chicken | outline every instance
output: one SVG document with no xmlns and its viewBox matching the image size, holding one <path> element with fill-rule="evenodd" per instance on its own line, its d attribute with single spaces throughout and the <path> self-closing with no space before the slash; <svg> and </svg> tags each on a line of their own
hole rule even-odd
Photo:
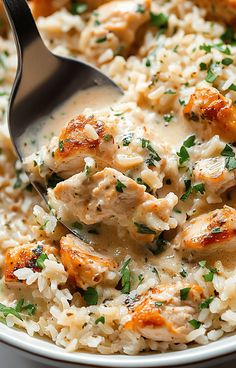
<svg viewBox="0 0 236 368">
<path fill-rule="evenodd" d="M 95 9 L 104 4 L 108 2 L 110 2 L 113 0 L 84 0 L 82 1 L 88 5 L 88 9 L 91 10 Z"/>
<path fill-rule="evenodd" d="M 193 169 L 193 178 L 195 182 L 203 183 L 207 194 L 211 196 L 213 201 L 221 201 L 219 195 L 236 184 L 235 170 L 229 171 L 226 167 L 226 158 L 222 156 L 212 158 L 204 159 L 199 160 L 195 165 Z"/>
<path fill-rule="evenodd" d="M 192 331 L 190 322 L 198 312 L 198 306 L 202 297 L 204 297 L 202 288 L 198 285 L 192 284 L 185 284 L 179 283 L 177 284 L 172 284 L 162 285 L 150 290 L 141 296 L 140 300 L 131 307 L 130 314 L 130 320 L 125 324 L 124 328 L 139 332 L 143 337 L 158 341 L 163 341 L 177 343 L 189 342 L 187 335 Z M 186 295 L 181 299 L 182 290 L 184 290 Z"/>
<path fill-rule="evenodd" d="M 209 139 L 213 134 L 217 134 L 222 138 L 230 142 L 236 141 L 236 109 L 231 100 L 227 98 L 220 94 L 218 90 L 212 87 L 208 88 L 197 88 L 194 94 L 190 98 L 189 102 L 187 104 L 184 108 L 184 113 L 188 119 L 193 121 L 195 129 L 200 131 L 199 133 L 203 139 Z"/>
<path fill-rule="evenodd" d="M 31 7 L 33 14 L 36 19 L 41 16 L 45 17 L 50 15 L 61 8 L 69 5 L 71 1 L 67 0 L 31 0 L 29 3 Z"/>
<path fill-rule="evenodd" d="M 118 273 L 116 274 L 117 265 L 115 261 L 108 257 L 96 252 L 93 248 L 78 238 L 72 235 L 68 235 L 61 238 L 60 245 L 60 251 L 61 261 L 65 267 L 67 271 L 72 282 L 78 287 L 83 289 L 87 289 L 88 287 L 92 287 L 100 283 L 116 281 Z"/>
<path fill-rule="evenodd" d="M 81 34 L 80 44 L 80 48 L 88 59 L 101 64 L 105 61 L 112 59 L 115 54 L 120 54 L 127 55 L 131 47 L 135 40 L 136 34 L 139 28 L 149 20 L 150 5 L 151 1 L 149 0 L 130 1 L 113 1 L 103 5 L 97 9 L 95 13 L 93 13 L 87 26 Z M 105 53 L 106 55 L 105 59 L 101 56 Z"/>
<path fill-rule="evenodd" d="M 44 259 L 45 255 L 53 254 L 57 256 L 57 252 L 56 248 L 46 245 L 28 244 L 9 249 L 6 254 L 5 259 L 5 282 L 13 282 L 18 280 L 14 273 L 17 270 L 23 268 L 29 268 L 36 272 L 42 271 L 42 267 L 37 262 L 38 259 Z"/>
<path fill-rule="evenodd" d="M 73 119 L 68 124 L 62 131 L 59 137 L 53 137 L 49 145 L 44 147 L 38 152 L 26 158 L 25 163 L 25 170 L 31 173 L 34 180 L 40 181 L 40 177 L 46 177 L 50 178 L 52 172 L 58 176 L 64 179 L 85 170 L 91 174 L 108 166 L 127 174 L 132 178 L 140 180 L 144 182 L 155 191 L 162 186 L 166 161 L 166 157 L 170 155 L 169 149 L 166 144 L 159 141 L 148 141 L 149 133 L 138 119 L 129 112 L 122 121 L 123 114 L 121 117 L 113 111 L 103 111 L 92 114 L 80 115 Z M 127 123 L 130 128 L 131 132 L 127 128 Z M 137 131 L 133 131 L 136 127 Z"/>
<path fill-rule="evenodd" d="M 236 210 L 228 206 L 224 206 L 224 207 L 199 216 L 186 223 L 182 231 L 177 235 L 176 244 L 179 244 L 181 248 L 185 251 L 202 255 L 202 253 L 207 254 L 221 250 L 226 251 L 236 251 Z"/>
<path fill-rule="evenodd" d="M 198 5 L 206 8 L 209 15 L 214 18 L 225 21 L 228 23 L 230 23 L 234 24 L 236 20 L 236 0 L 194 0 L 194 2 Z"/>
<path fill-rule="evenodd" d="M 84 173 L 78 174 L 58 184 L 54 190 L 49 190 L 49 201 L 51 206 L 57 210 L 57 215 L 67 222 L 69 220 L 82 222 L 86 224 L 93 224 L 103 222 L 112 225 L 119 225 L 127 229 L 134 239 L 145 242 L 151 242 L 157 234 L 164 230 L 168 230 L 177 226 L 176 220 L 171 217 L 173 207 L 177 204 L 178 200 L 177 196 L 170 192 L 165 198 L 159 199 L 145 192 L 145 186 L 137 184 L 135 181 L 125 176 L 121 173 L 111 168 L 105 168 L 104 170 L 89 177 Z"/>
</svg>

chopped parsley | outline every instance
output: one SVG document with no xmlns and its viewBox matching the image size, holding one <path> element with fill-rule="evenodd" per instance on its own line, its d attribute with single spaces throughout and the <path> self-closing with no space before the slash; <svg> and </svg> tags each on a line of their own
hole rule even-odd
<svg viewBox="0 0 236 368">
<path fill-rule="evenodd" d="M 102 43 L 107 41 L 107 36 L 106 35 L 102 37 L 101 37 L 96 40 L 96 43 Z"/>
<path fill-rule="evenodd" d="M 205 192 L 205 187 L 203 183 L 200 183 L 193 186 L 191 184 L 191 180 L 184 180 L 185 188 L 185 193 L 181 196 L 180 201 L 181 199 L 184 203 L 186 201 L 193 192 L 194 190 L 197 193 L 204 194 Z"/>
<path fill-rule="evenodd" d="M 215 82 L 214 81 L 218 78 L 218 74 L 216 72 L 216 68 L 218 64 L 219 63 L 211 63 L 208 69 L 206 79 L 205 77 L 206 82 L 211 83 L 211 84 Z"/>
<path fill-rule="evenodd" d="M 16 306 L 15 309 L 16 311 L 20 313 L 25 310 L 26 310 L 29 316 L 33 316 L 36 312 L 37 308 L 37 305 L 33 304 L 25 304 L 25 303 L 24 299 L 22 299 L 18 301 Z"/>
<path fill-rule="evenodd" d="M 100 323 L 104 324 L 105 322 L 105 317 L 104 316 L 100 316 L 100 317 L 96 319 L 95 324 L 98 325 L 96 324 Z"/>
<path fill-rule="evenodd" d="M 202 62 L 198 65 L 200 66 L 200 70 L 203 71 L 207 70 L 207 64 Z"/>
<path fill-rule="evenodd" d="M 147 66 L 145 67 L 150 67 L 151 66 L 151 62 L 149 58 L 147 58 L 146 61 L 145 65 Z"/>
<path fill-rule="evenodd" d="M 85 301 L 88 306 L 93 305 L 97 305 L 98 299 L 98 294 L 96 290 L 97 289 L 91 288 L 93 287 L 88 287 L 86 291 L 83 292 L 83 297 Z"/>
<path fill-rule="evenodd" d="M 62 152 L 63 152 L 64 148 L 64 141 L 63 140 L 59 140 L 59 151 Z"/>
<path fill-rule="evenodd" d="M 92 167 L 88 165 L 86 165 L 85 168 L 85 175 L 88 176 L 90 175 L 92 171 Z"/>
<path fill-rule="evenodd" d="M 183 146 L 187 147 L 188 148 L 189 148 L 195 145 L 196 143 L 195 144 L 196 137 L 195 135 L 191 135 L 193 136 L 189 136 L 183 143 Z"/>
<path fill-rule="evenodd" d="M 216 234 L 221 233 L 221 228 L 219 227 L 215 227 L 217 228 L 213 228 L 211 231 L 212 234 Z"/>
<path fill-rule="evenodd" d="M 200 44 L 199 49 L 205 51 L 206 53 L 210 53 L 212 48 L 212 45 L 206 44 L 205 43 L 201 45 Z"/>
<path fill-rule="evenodd" d="M 83 225 L 79 222 L 75 222 L 71 224 L 71 228 L 74 233 L 78 235 L 82 234 L 81 233 L 82 228 L 83 230 Z"/>
<path fill-rule="evenodd" d="M 144 9 L 143 5 L 139 4 L 137 6 L 136 12 L 139 13 L 143 13 L 141 14 L 145 13 L 145 7 Z"/>
<path fill-rule="evenodd" d="M 229 144 L 226 144 L 224 148 L 221 152 L 221 156 L 232 157 L 236 156 L 235 155 L 235 154 L 232 148 Z"/>
<path fill-rule="evenodd" d="M 234 44 L 236 41 L 235 37 L 234 30 L 231 26 L 228 26 L 225 32 L 222 34 L 221 39 L 224 43 L 229 44 Z"/>
<path fill-rule="evenodd" d="M 198 329 L 201 325 L 202 323 L 199 321 L 195 319 L 193 319 L 187 322 L 195 329 Z"/>
<path fill-rule="evenodd" d="M 48 257 L 46 253 L 41 253 L 37 259 L 35 263 L 35 266 L 41 269 L 45 268 L 44 267 L 44 262 L 47 258 L 48 260 Z"/>
<path fill-rule="evenodd" d="M 134 224 L 137 228 L 137 232 L 143 234 L 151 234 L 155 235 L 156 233 L 157 232 L 153 230 L 146 226 L 145 224 L 134 222 Z"/>
<path fill-rule="evenodd" d="M 19 313 L 15 308 L 5 306 L 4 304 L 0 303 L 0 313 L 3 313 L 4 317 L 7 317 L 9 315 L 13 315 L 17 318 L 21 320 L 22 320 L 22 318 Z"/>
<path fill-rule="evenodd" d="M 166 91 L 163 93 L 166 94 L 172 95 L 176 94 L 176 91 L 170 89 Z"/>
<path fill-rule="evenodd" d="M 144 185 L 146 188 L 146 192 L 151 193 L 152 191 L 151 187 L 147 184 L 146 184 L 139 176 L 136 180 L 137 183 L 141 185 Z"/>
<path fill-rule="evenodd" d="M 226 159 L 226 163 L 225 166 L 229 171 L 234 170 L 236 169 L 236 158 L 234 157 L 229 157 Z"/>
<path fill-rule="evenodd" d="M 180 275 L 184 278 L 188 277 L 187 276 L 187 271 L 185 269 L 182 269 L 181 273 L 180 271 Z"/>
<path fill-rule="evenodd" d="M 200 309 L 205 309 L 209 308 L 210 303 L 214 300 L 214 296 L 212 296 L 202 302 L 199 306 Z"/>
<path fill-rule="evenodd" d="M 204 268 L 206 265 L 206 260 L 202 260 L 198 262 L 198 263 L 201 268 Z"/>
<path fill-rule="evenodd" d="M 228 66 L 232 64 L 233 64 L 234 60 L 233 62 L 233 59 L 229 58 L 224 58 L 222 61 L 222 63 L 223 65 Z"/>
<path fill-rule="evenodd" d="M 149 157 L 145 162 L 150 166 L 155 166 L 155 161 L 157 161 L 157 162 L 161 160 L 160 156 L 158 154 L 155 150 L 150 143 L 150 141 L 146 139 L 142 138 L 141 141 L 142 148 L 145 148 L 149 150 L 150 154 L 149 153 Z"/>
<path fill-rule="evenodd" d="M 155 302 L 155 306 L 158 308 L 162 307 L 166 302 L 164 301 L 161 302 L 160 300 L 159 302 Z"/>
<path fill-rule="evenodd" d="M 180 289 L 180 298 L 182 301 L 187 299 L 189 293 L 191 288 L 189 287 L 185 287 L 187 288 Z"/>
<path fill-rule="evenodd" d="M 209 273 L 204 275 L 203 276 L 204 280 L 207 282 L 212 282 L 214 277 L 214 274 L 217 273 L 217 269 L 215 268 L 210 268 Z"/>
<path fill-rule="evenodd" d="M 168 21 L 169 17 L 162 13 L 155 14 L 157 13 L 150 12 L 151 24 L 157 27 L 157 28 L 161 28 L 164 29 L 168 27 Z"/>
<path fill-rule="evenodd" d="M 163 117 L 165 122 L 171 122 L 174 116 L 171 114 L 165 114 Z"/>
<path fill-rule="evenodd" d="M 139 274 L 138 276 L 138 280 L 139 280 L 138 286 L 144 281 L 144 277 L 143 274 Z"/>
<path fill-rule="evenodd" d="M 130 142 L 131 143 L 133 136 L 133 135 L 134 134 L 130 133 L 128 134 L 122 139 L 123 145 L 124 146 L 129 146 Z"/>
<path fill-rule="evenodd" d="M 108 134 L 105 134 L 103 138 L 104 140 L 108 142 L 113 138 L 112 135 Z"/>
<path fill-rule="evenodd" d="M 182 164 L 186 162 L 187 160 L 188 162 L 189 157 L 190 157 L 188 152 L 185 146 L 181 146 L 179 153 L 178 151 L 177 154 L 179 157 L 179 165 L 184 165 Z"/>
<path fill-rule="evenodd" d="M 229 90 L 236 91 L 236 85 L 235 84 L 231 84 L 231 87 L 230 85 Z"/>
<path fill-rule="evenodd" d="M 88 8 L 87 4 L 83 3 L 72 3 L 70 11 L 73 15 L 79 15 L 85 12 Z"/>
<path fill-rule="evenodd" d="M 129 269 L 129 265 L 131 260 L 131 258 L 128 258 L 124 263 L 120 271 L 121 275 L 121 279 L 122 293 L 125 294 L 129 294 L 131 287 L 131 283 L 130 279 L 131 274 Z"/>
<path fill-rule="evenodd" d="M 122 183 L 119 179 L 117 179 L 116 190 L 117 192 L 122 193 L 123 193 L 123 189 L 127 188 L 126 187 L 126 185 Z"/>
<path fill-rule="evenodd" d="M 164 239 L 163 234 L 162 232 L 156 240 L 156 244 L 154 245 L 156 245 L 155 249 L 152 250 L 153 254 L 158 255 L 165 251 L 167 246 L 168 246 L 169 242 Z"/>
<path fill-rule="evenodd" d="M 15 182 L 13 186 L 14 189 L 19 189 L 22 185 L 21 175 L 20 177 L 21 173 L 22 175 L 22 171 L 21 169 L 17 170 L 19 169 L 16 169 L 16 178 Z"/>
</svg>

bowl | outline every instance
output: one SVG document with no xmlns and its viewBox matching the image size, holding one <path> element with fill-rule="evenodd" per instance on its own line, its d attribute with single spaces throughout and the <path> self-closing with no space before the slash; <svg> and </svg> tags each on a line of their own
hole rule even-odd
<svg viewBox="0 0 236 368">
<path fill-rule="evenodd" d="M 231 361 L 236 358 L 236 336 L 227 336 L 215 342 L 203 346 L 191 347 L 186 350 L 163 353 L 151 353 L 129 356 L 120 354 L 108 355 L 103 355 L 81 352 L 73 353 L 69 353 L 45 339 L 33 337 L 31 337 L 21 330 L 11 329 L 5 325 L 1 325 L 0 336 L 0 341 L 10 348 L 14 348 L 22 355 L 38 362 L 59 368 L 106 367 L 114 368 L 121 367 L 130 368 L 169 367 L 173 368 L 178 367 L 204 368 Z"/>
</svg>

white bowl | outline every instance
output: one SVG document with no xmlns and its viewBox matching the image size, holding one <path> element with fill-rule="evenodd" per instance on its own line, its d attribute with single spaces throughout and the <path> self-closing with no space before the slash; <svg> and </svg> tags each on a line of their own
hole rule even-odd
<svg viewBox="0 0 236 368">
<path fill-rule="evenodd" d="M 84 367 L 88 366 L 103 367 L 145 368 L 150 367 L 174 367 L 192 364 L 198 367 L 208 367 L 215 362 L 233 360 L 233 353 L 236 353 L 236 336 L 228 336 L 204 346 L 193 347 L 186 350 L 159 354 L 152 353 L 148 354 L 142 354 L 134 356 L 120 355 L 103 355 L 80 352 L 76 353 L 69 353 L 45 339 L 36 338 L 28 336 L 25 332 L 15 329 L 11 329 L 4 325 L 0 325 L 0 341 L 11 347 L 16 348 L 22 354 L 27 355 L 38 362 L 49 364 L 53 366 L 66 368 L 71 367 Z"/>
</svg>

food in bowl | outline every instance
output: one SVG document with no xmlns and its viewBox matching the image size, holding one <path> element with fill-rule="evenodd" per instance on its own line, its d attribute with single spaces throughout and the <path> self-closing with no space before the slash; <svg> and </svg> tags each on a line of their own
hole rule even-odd
<svg viewBox="0 0 236 368">
<path fill-rule="evenodd" d="M 119 99 L 106 90 L 95 89 L 79 93 L 57 111 L 53 111 L 49 121 L 39 121 L 33 131 L 27 131 L 21 142 L 26 154 L 23 166 L 16 160 L 5 127 L 5 111 L 15 72 L 16 56 L 11 34 L 2 37 L 0 106 L 2 111 L 1 156 L 1 254 L 0 259 L 2 272 L 0 302 L 1 322 L 23 329 L 31 336 L 44 336 L 71 352 L 84 350 L 104 354 L 122 353 L 131 355 L 146 351 L 160 352 L 185 349 L 193 343 L 207 344 L 236 329 L 235 271 L 236 257 L 235 182 L 236 163 L 235 148 L 236 117 L 235 45 L 233 1 L 216 2 L 214 7 L 207 6 L 212 2 L 180 0 L 160 1 L 139 0 L 63 2 L 36 0 L 30 3 L 45 42 L 55 53 L 81 58 L 98 66 L 124 90 L 124 95 Z M 36 180 L 47 186 L 50 209 L 46 208 L 32 188 L 24 169 Z M 60 220 L 70 225 L 78 236 L 71 234 L 60 224 Z M 226 12 L 221 12 L 222 2 Z"/>
</svg>

